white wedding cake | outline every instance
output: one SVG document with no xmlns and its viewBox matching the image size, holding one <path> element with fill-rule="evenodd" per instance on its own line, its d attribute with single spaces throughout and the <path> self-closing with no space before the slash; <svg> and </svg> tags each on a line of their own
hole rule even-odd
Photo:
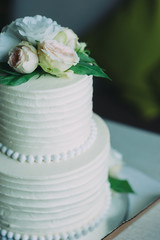
<svg viewBox="0 0 160 240">
<path fill-rule="evenodd" d="M 108 128 L 102 119 L 92 112 L 93 75 L 103 77 L 107 76 L 87 54 L 84 43 L 79 43 L 77 35 L 69 29 L 63 28 L 51 20 L 40 16 L 20 18 L 3 29 L 0 36 L 0 137 L 0 237 L 18 240 L 73 240 L 80 237 L 85 240 L 93 239 L 89 232 L 94 231 L 106 217 L 111 201 L 111 192 L 108 177 L 110 162 L 110 138 Z"/>
<path fill-rule="evenodd" d="M 0 165 L 0 228 L 2 234 L 7 232 L 8 236 L 36 236 L 52 236 L 71 235 L 72 237 L 76 234 L 85 233 L 90 228 L 94 228 L 100 221 L 103 217 L 110 204 L 110 191 L 107 178 L 109 163 L 108 156 L 110 148 L 110 141 L 108 129 L 102 120 L 97 116 L 92 114 L 92 76 L 86 76 L 74 75 L 69 79 L 64 78 L 60 79 L 47 75 L 35 80 L 34 78 L 26 83 L 16 87 L 4 86 L 0 85 L 0 110 L 1 114 L 0 123 L 0 140 L 1 144 Z"/>
</svg>

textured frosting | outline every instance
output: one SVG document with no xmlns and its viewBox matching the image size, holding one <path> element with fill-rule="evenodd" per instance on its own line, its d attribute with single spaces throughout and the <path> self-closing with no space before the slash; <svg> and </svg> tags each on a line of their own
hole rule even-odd
<svg viewBox="0 0 160 240">
<path fill-rule="evenodd" d="M 97 137 L 94 143 L 87 152 L 66 162 L 61 162 L 57 164 L 52 163 L 48 164 L 43 163 L 39 165 L 30 165 L 26 163 L 22 164 L 18 161 L 14 161 L 10 158 L 0 153 L 0 229 L 5 229 L 15 233 L 34 235 L 55 234 L 63 232 L 69 232 L 88 224 L 102 214 L 103 214 L 106 207 L 106 203 L 110 197 L 110 191 L 106 184 L 109 164 L 108 157 L 110 146 L 110 139 L 108 130 L 105 124 L 98 116 L 94 116 L 97 126 Z"/>
<path fill-rule="evenodd" d="M 97 128 L 95 123 L 93 119 L 92 121 L 91 127 L 91 131 L 90 135 L 86 141 L 78 147 L 68 151 L 59 153 L 57 154 L 50 154 L 42 155 L 38 154 L 34 156 L 35 155 L 29 155 L 21 154 L 8 148 L 0 142 L 0 152 L 6 155 L 14 160 L 17 160 L 21 162 L 22 163 L 27 162 L 30 164 L 37 163 L 41 164 L 42 162 L 49 163 L 51 162 L 58 163 L 61 161 L 65 161 L 69 159 L 69 158 L 73 158 L 87 151 L 93 143 L 95 141 L 97 133 Z"/>
<path fill-rule="evenodd" d="M 84 143 L 89 137 L 91 129 L 92 107 L 92 76 L 85 76 L 73 74 L 70 78 L 55 78 L 49 75 L 44 75 L 36 79 L 34 78 L 22 85 L 12 87 L 0 85 L 0 142 L 5 146 L 15 152 L 28 155 L 60 153 L 64 151 L 68 151 L 77 147 Z"/>
</svg>

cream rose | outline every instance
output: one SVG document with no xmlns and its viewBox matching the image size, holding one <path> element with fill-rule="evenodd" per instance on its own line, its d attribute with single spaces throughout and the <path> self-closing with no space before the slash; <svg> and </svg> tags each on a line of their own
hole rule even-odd
<svg viewBox="0 0 160 240">
<path fill-rule="evenodd" d="M 56 36 L 54 39 L 55 40 L 62 43 L 67 46 L 73 49 L 77 49 L 76 48 L 78 44 L 78 37 L 72 30 L 68 28 L 64 28 L 62 32 L 61 30 Z"/>
<path fill-rule="evenodd" d="M 12 49 L 9 55 L 9 57 L 8 64 L 16 71 L 22 73 L 30 73 L 34 71 L 37 68 L 38 64 L 38 57 L 36 48 L 32 46 L 32 45 L 25 41 L 22 41 L 19 45 Z"/>
<path fill-rule="evenodd" d="M 58 42 L 55 40 L 47 40 L 40 43 L 38 45 L 38 53 L 40 65 L 44 71 L 54 75 L 59 76 L 61 75 L 73 65 L 76 65 L 79 61 L 79 59 L 75 51 L 71 48 L 67 46 L 62 43 Z"/>
</svg>

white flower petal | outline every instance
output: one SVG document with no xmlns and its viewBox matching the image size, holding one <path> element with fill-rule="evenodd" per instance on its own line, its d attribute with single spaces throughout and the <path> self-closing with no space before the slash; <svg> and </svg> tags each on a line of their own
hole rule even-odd
<svg viewBox="0 0 160 240">
<path fill-rule="evenodd" d="M 67 28 L 63 28 L 63 31 L 57 32 L 59 33 L 55 36 L 54 40 L 58 41 L 58 42 L 62 43 L 67 46 L 73 49 L 73 51 L 76 47 L 78 42 L 78 37 L 71 29 Z"/>
<path fill-rule="evenodd" d="M 30 44 L 27 42 L 23 41 L 10 52 L 9 57 L 8 64 L 16 71 L 22 73 L 30 73 L 34 71 L 37 68 L 38 64 L 38 57 L 36 48 L 35 48 Z"/>
<path fill-rule="evenodd" d="M 5 32 L 11 35 L 13 35 L 17 37 L 19 40 L 20 38 L 20 36 L 17 30 L 17 26 L 16 25 L 20 20 L 20 18 L 19 18 L 15 21 L 14 21 L 10 24 L 6 26 L 2 29 L 2 32 Z"/>
<path fill-rule="evenodd" d="M 55 69 L 58 70 L 58 75 L 61 71 L 61 73 L 67 70 L 73 65 L 77 64 L 79 61 L 79 59 L 76 52 L 71 48 L 63 44 L 58 42 L 55 40 L 47 40 L 39 44 L 38 45 L 38 52 L 40 64 L 44 71 L 49 72 L 52 74 L 55 74 Z"/>
<path fill-rule="evenodd" d="M 9 51 L 13 48 L 19 44 L 20 40 L 13 35 L 12 34 L 3 32 L 3 33 L 0 34 L 0 62 L 8 61 L 7 60 Z"/>
<path fill-rule="evenodd" d="M 8 33 L 14 34 L 16 36 L 21 40 L 26 40 L 33 44 L 35 46 L 38 40 L 40 42 L 46 39 L 53 39 L 57 33 L 63 29 L 60 25 L 58 25 L 56 21 L 54 21 L 51 19 L 44 16 L 37 15 L 33 17 L 31 17 L 19 18 L 13 22 L 9 25 L 2 29 L 3 33 L 5 31 Z"/>
<path fill-rule="evenodd" d="M 111 148 L 109 156 L 109 165 L 110 163 L 109 170 L 109 175 L 113 177 L 117 177 L 119 173 L 122 168 L 123 164 L 123 157 L 121 153 L 116 150 L 112 148 Z"/>
</svg>

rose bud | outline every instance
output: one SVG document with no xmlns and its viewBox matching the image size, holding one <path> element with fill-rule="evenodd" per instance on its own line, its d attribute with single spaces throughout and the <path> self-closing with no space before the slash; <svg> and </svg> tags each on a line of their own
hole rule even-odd
<svg viewBox="0 0 160 240">
<path fill-rule="evenodd" d="M 36 48 L 32 46 L 32 45 L 25 41 L 23 41 L 13 49 L 11 51 L 9 55 L 9 57 L 8 64 L 16 71 L 22 73 L 30 73 L 34 71 L 37 68 L 38 64 L 38 57 Z"/>
<path fill-rule="evenodd" d="M 73 49 L 69 47 L 64 45 L 65 44 L 60 43 L 55 40 L 47 40 L 40 43 L 38 45 L 38 54 L 40 63 L 39 64 L 42 68 L 44 71 L 57 76 L 60 76 L 73 65 L 76 65 L 79 61 L 79 59 L 76 53 Z"/>
</svg>

